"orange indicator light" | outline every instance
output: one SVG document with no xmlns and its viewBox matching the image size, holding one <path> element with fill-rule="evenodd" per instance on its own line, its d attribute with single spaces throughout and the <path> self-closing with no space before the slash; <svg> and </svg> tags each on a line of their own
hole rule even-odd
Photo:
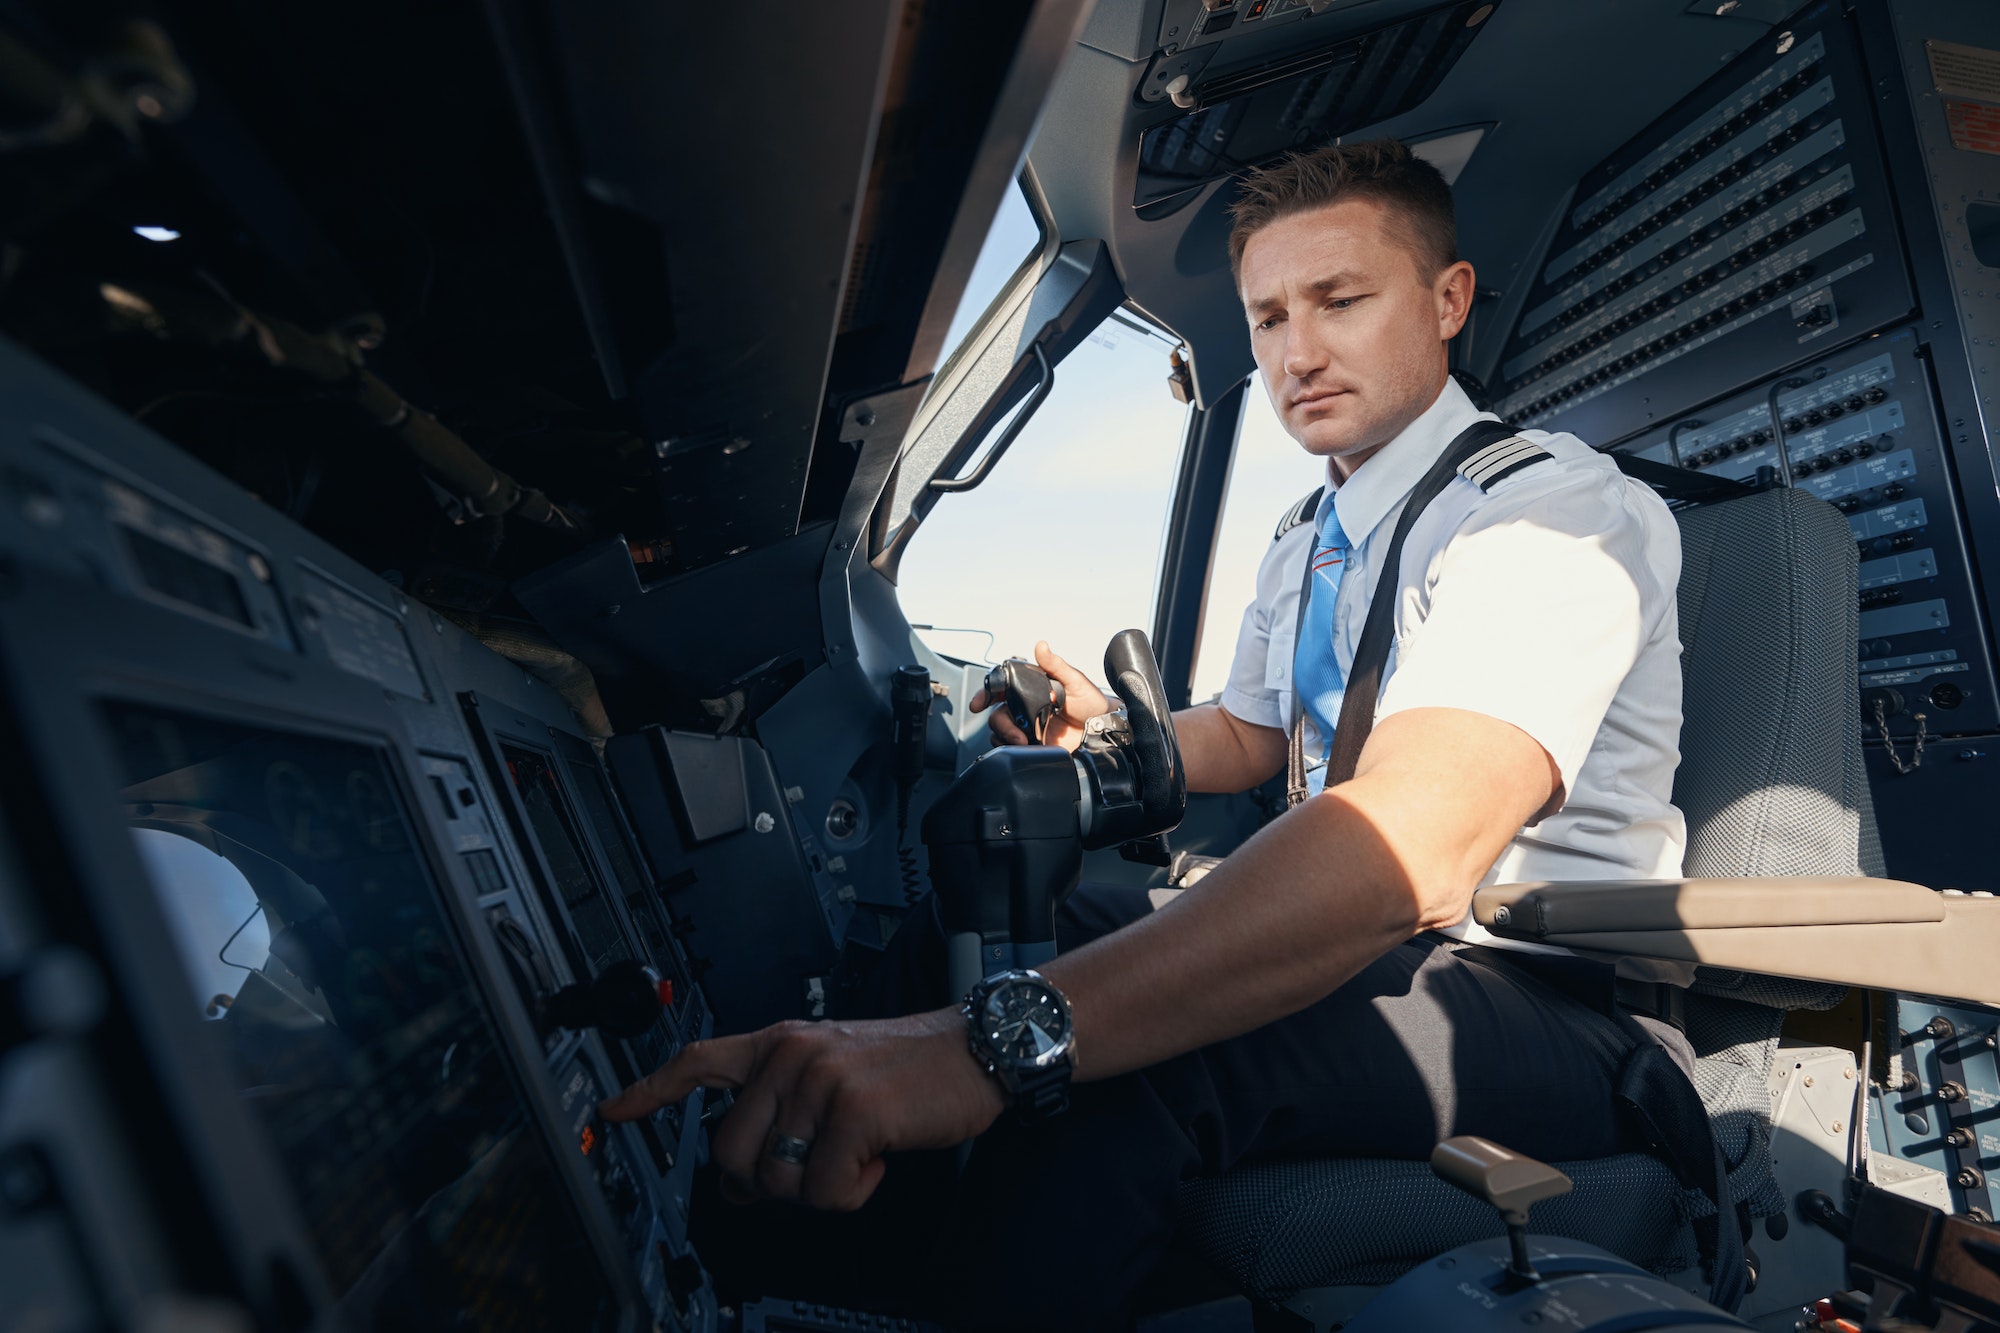
<svg viewBox="0 0 2000 1333">
<path fill-rule="evenodd" d="M 598 1142 L 597 1136 L 592 1126 L 586 1125 L 581 1132 L 580 1143 L 580 1148 L 583 1155 L 589 1156 Z"/>
</svg>

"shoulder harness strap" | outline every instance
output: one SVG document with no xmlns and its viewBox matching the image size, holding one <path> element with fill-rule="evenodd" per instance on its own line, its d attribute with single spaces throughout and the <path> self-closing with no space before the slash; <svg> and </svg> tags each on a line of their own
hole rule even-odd
<svg viewBox="0 0 2000 1333">
<path fill-rule="evenodd" d="M 1279 523 L 1273 535 L 1274 542 L 1312 518 L 1325 492 L 1323 485 L 1298 502 L 1288 510 Z"/>
<path fill-rule="evenodd" d="M 1514 474 L 1553 457 L 1544 449 L 1518 436 L 1510 436 L 1477 450 L 1457 466 L 1456 472 L 1489 493 L 1497 483 Z"/>
</svg>

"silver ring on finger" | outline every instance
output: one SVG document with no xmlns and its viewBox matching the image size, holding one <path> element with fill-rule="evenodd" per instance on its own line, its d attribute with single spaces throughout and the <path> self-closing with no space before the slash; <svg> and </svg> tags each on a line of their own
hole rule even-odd
<svg viewBox="0 0 2000 1333">
<path fill-rule="evenodd" d="M 801 1166 L 806 1162 L 811 1150 L 811 1140 L 799 1138 L 773 1131 L 766 1149 L 769 1156 L 788 1165 Z"/>
</svg>

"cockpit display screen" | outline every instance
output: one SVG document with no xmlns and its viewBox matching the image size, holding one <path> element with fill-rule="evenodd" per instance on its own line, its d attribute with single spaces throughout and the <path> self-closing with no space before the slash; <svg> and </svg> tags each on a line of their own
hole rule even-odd
<svg viewBox="0 0 2000 1333">
<path fill-rule="evenodd" d="M 385 751 L 375 746 L 225 722 L 130 702 L 102 705 L 122 771 L 124 808 L 194 992 L 188 998 L 275 1149 L 332 1288 L 354 1327 L 527 1330 L 611 1327 L 617 1304 L 533 1125 L 441 908 Z"/>
<path fill-rule="evenodd" d="M 584 955 L 579 961 L 588 976 L 596 976 L 610 963 L 635 958 L 635 951 L 620 922 L 588 849 L 553 759 L 542 752 L 505 743 L 500 747 L 508 773 L 521 801 L 536 844 L 540 848 Z M 658 1066 L 673 1054 L 671 1033 L 665 1024 L 656 1024 L 648 1032 L 627 1040 L 643 1074 Z M 610 856 L 629 856 L 620 840 L 610 836 L 604 844 Z M 599 823 L 600 833 L 611 834 L 608 807 Z"/>
<path fill-rule="evenodd" d="M 576 831 L 553 764 L 542 753 L 507 745 L 503 749 L 507 769 L 521 799 L 530 824 L 586 956 L 580 960 L 589 975 L 594 976 L 610 963 L 632 958 L 632 949 L 589 862 L 588 856 Z"/>
</svg>

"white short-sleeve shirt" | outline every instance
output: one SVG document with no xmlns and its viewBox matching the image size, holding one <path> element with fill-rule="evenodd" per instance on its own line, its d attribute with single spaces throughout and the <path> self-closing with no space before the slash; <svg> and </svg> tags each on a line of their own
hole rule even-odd
<svg viewBox="0 0 2000 1333">
<path fill-rule="evenodd" d="M 1681 721 L 1682 683 L 1675 596 L 1681 561 L 1678 527 L 1660 499 L 1573 435 L 1521 432 L 1551 457 L 1482 487 L 1456 476 L 1415 522 L 1402 552 L 1395 631 L 1375 718 L 1423 706 L 1467 709 L 1512 723 L 1540 743 L 1561 771 L 1566 797 L 1559 811 L 1521 830 L 1481 882 L 1678 877 L 1685 844 L 1685 821 L 1670 799 Z M 1329 504 L 1353 546 L 1334 610 L 1334 651 L 1348 675 L 1396 522 L 1413 488 L 1452 440 L 1474 421 L 1498 419 L 1478 411 L 1457 384 L 1449 381 L 1432 407 L 1322 499 L 1319 513 L 1273 542 L 1259 569 L 1255 599 L 1245 611 L 1222 707 L 1248 723 L 1286 729 L 1292 717 L 1292 663 L 1304 561 Z M 1467 917 L 1447 933 L 1506 946 Z M 1306 753 L 1317 757 L 1325 747 L 1307 721 Z"/>
</svg>

